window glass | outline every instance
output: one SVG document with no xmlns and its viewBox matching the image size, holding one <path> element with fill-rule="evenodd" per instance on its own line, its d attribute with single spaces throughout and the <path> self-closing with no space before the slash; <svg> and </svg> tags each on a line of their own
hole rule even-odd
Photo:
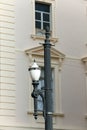
<svg viewBox="0 0 87 130">
<path fill-rule="evenodd" d="M 38 87 L 38 89 L 44 89 L 44 69 L 45 68 L 41 67 L 41 75 Z M 43 111 L 43 102 L 41 96 L 39 96 L 38 99 L 38 106 L 37 104 L 38 111 Z M 54 69 L 52 67 L 52 77 L 51 84 L 53 88 L 54 85 Z M 51 93 L 53 94 L 55 92 Z M 43 94 L 44 96 L 44 93 Z M 52 96 L 53 96 L 54 95 L 52 95 Z"/>
<path fill-rule="evenodd" d="M 41 13 L 39 12 L 35 12 L 35 19 L 37 20 L 41 20 Z"/>
<path fill-rule="evenodd" d="M 44 69 L 45 68 L 41 67 L 41 75 L 38 87 L 38 89 L 44 88 Z M 41 96 L 39 96 L 38 99 L 38 111 L 42 111 L 43 109 L 43 104 Z M 44 96 L 44 93 L 43 94 Z"/>
<path fill-rule="evenodd" d="M 45 12 L 50 12 L 50 5 L 46 4 L 44 4 L 36 2 L 35 6 L 35 10 L 37 10 Z"/>
<path fill-rule="evenodd" d="M 49 14 L 43 13 L 43 21 L 48 21 L 49 22 L 50 21 L 50 17 Z"/>
<path fill-rule="evenodd" d="M 47 25 L 50 29 L 50 24 L 45 22 L 43 22 L 43 28 L 46 29 Z"/>
<path fill-rule="evenodd" d="M 36 22 L 36 26 L 39 30 L 41 27 L 41 22 L 37 21 Z"/>
</svg>

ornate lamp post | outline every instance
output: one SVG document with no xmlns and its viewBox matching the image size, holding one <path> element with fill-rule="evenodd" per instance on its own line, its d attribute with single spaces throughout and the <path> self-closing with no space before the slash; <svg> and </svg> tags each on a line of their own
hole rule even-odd
<svg viewBox="0 0 87 130">
<path fill-rule="evenodd" d="M 51 67 L 51 63 L 50 50 L 51 46 L 49 38 L 50 36 L 49 29 L 47 26 L 45 34 L 45 43 L 43 44 L 44 48 L 44 82 L 45 86 L 43 91 L 42 89 L 40 90 L 38 89 L 40 74 L 41 73 L 40 69 L 36 63 L 35 60 L 33 66 L 30 68 L 29 69 L 31 76 L 32 80 L 32 84 L 34 88 L 32 94 L 31 94 L 34 99 L 34 116 L 36 120 L 37 118 L 38 113 L 37 106 L 37 99 L 39 95 L 42 97 L 43 103 L 43 114 L 45 121 L 45 130 L 53 130 L 53 123 L 52 119 L 53 113 L 53 106 L 52 91 L 51 78 L 52 80 Z M 44 95 L 43 93 L 44 90 Z"/>
</svg>

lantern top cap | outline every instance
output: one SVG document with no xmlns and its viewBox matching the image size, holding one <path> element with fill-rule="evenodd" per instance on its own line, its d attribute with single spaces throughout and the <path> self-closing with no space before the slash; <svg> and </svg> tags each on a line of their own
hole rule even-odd
<svg viewBox="0 0 87 130">
<path fill-rule="evenodd" d="M 40 69 L 35 60 L 34 58 L 34 62 L 33 65 L 29 68 L 29 72 L 31 70 Z"/>
<path fill-rule="evenodd" d="M 34 58 L 34 62 L 31 68 L 39 68 L 39 67 L 36 62 Z"/>
</svg>

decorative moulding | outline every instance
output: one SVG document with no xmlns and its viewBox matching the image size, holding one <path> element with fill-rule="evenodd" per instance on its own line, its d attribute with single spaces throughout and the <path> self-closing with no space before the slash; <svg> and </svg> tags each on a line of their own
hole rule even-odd
<svg viewBox="0 0 87 130">
<path fill-rule="evenodd" d="M 44 51 L 43 46 L 39 46 L 34 48 L 28 49 L 24 52 L 28 55 L 32 55 L 31 54 L 33 55 L 44 56 Z M 63 59 L 65 58 L 65 55 L 57 50 L 55 48 L 51 47 L 51 56 L 52 58 Z"/>
<path fill-rule="evenodd" d="M 86 56 L 80 59 L 84 62 L 87 62 L 87 56 Z"/>
<path fill-rule="evenodd" d="M 87 17 L 87 0 L 84 0 L 85 9 L 85 13 Z"/>
<path fill-rule="evenodd" d="M 87 74 L 87 56 L 85 56 L 82 58 L 81 59 L 85 66 L 85 74 Z"/>
<path fill-rule="evenodd" d="M 85 56 L 81 59 L 85 66 L 85 73 L 87 76 L 87 56 Z"/>
<path fill-rule="evenodd" d="M 34 40 L 45 40 L 45 36 L 33 35 L 32 33 L 31 38 Z M 58 42 L 58 38 L 52 38 L 51 36 L 50 40 L 51 42 L 56 43 Z"/>
<path fill-rule="evenodd" d="M 53 113 L 53 117 L 57 116 L 60 117 L 64 117 L 64 113 Z M 27 114 L 32 114 L 33 116 L 33 111 L 29 112 L 31 111 L 28 111 Z M 37 112 L 39 113 L 37 114 L 42 116 L 44 114 L 41 112 Z M 87 116 L 87 115 L 86 114 L 86 116 Z"/>
</svg>

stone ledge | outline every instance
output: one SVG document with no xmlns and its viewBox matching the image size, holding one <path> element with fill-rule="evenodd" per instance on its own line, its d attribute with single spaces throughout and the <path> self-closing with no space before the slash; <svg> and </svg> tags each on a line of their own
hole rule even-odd
<svg viewBox="0 0 87 130">
<path fill-rule="evenodd" d="M 45 36 L 33 35 L 32 33 L 31 38 L 34 40 L 45 40 Z M 54 43 L 54 44 L 58 42 L 58 38 L 54 38 L 52 37 L 51 36 L 50 41 Z"/>
<path fill-rule="evenodd" d="M 53 116 L 55 117 L 59 116 L 57 117 L 64 117 L 64 113 L 53 113 Z M 43 113 L 42 112 L 38 112 L 38 115 L 43 115 Z M 30 113 L 28 110 L 27 114 L 33 114 L 32 110 Z"/>
</svg>

